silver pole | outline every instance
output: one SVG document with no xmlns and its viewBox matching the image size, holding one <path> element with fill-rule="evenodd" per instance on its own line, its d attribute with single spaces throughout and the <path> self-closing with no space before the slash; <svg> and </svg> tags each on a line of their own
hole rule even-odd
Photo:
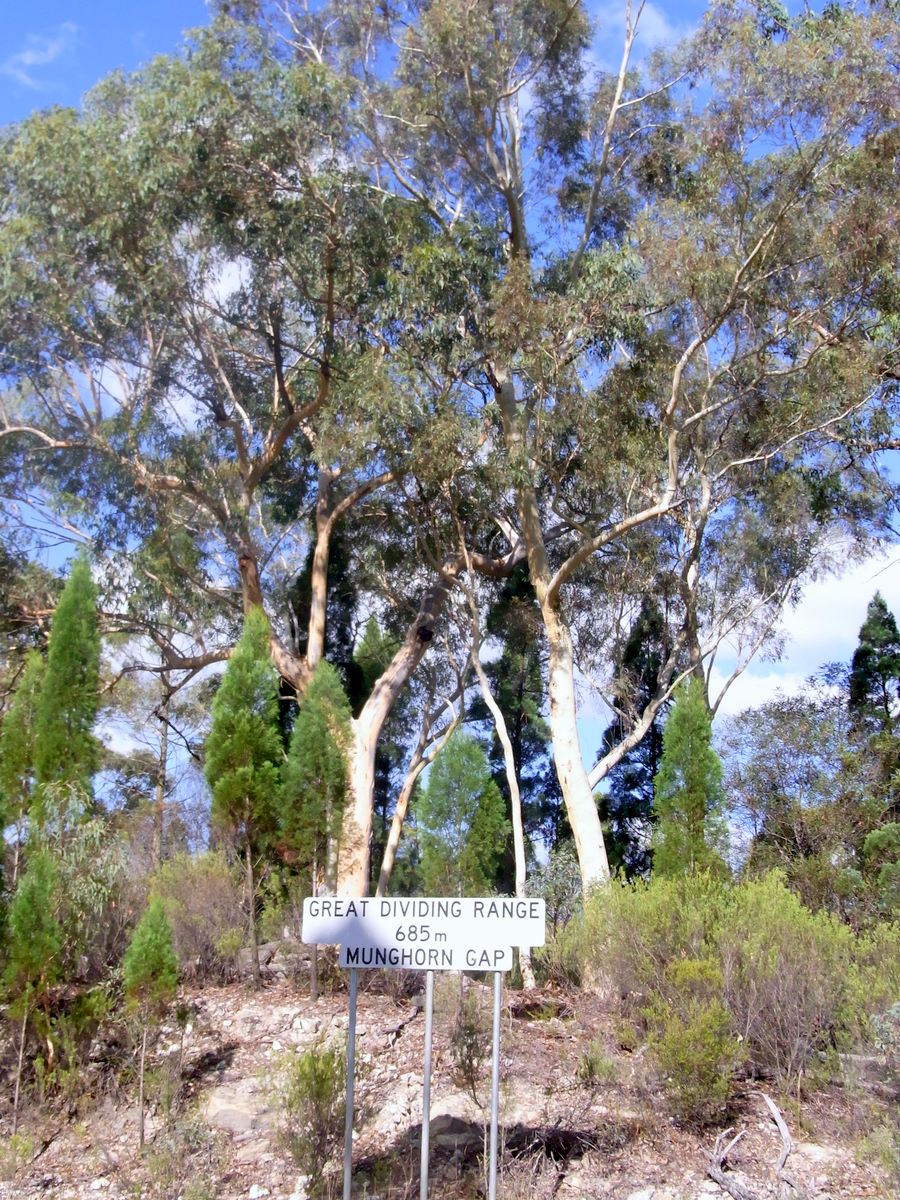
<svg viewBox="0 0 900 1200">
<path fill-rule="evenodd" d="M 352 1141 L 354 1114 L 354 1089 L 358 972 L 358 968 L 350 968 L 349 993 L 349 1013 L 347 1055 L 347 1074 L 345 1114 L 343 1200 L 350 1200 L 353 1150 Z"/>
<path fill-rule="evenodd" d="M 494 974 L 492 1077 L 491 1098 L 491 1122 L 488 1200 L 496 1200 L 497 1178 L 500 1064 L 500 1035 L 501 1005 L 503 978 L 502 972 L 498 971 Z"/>
<path fill-rule="evenodd" d="M 434 971 L 427 971 L 426 976 L 424 1049 L 422 1122 L 420 1173 L 420 1200 L 427 1200 L 430 1138 L 430 1115 L 432 1052 L 432 1036 L 434 989 Z"/>
</svg>

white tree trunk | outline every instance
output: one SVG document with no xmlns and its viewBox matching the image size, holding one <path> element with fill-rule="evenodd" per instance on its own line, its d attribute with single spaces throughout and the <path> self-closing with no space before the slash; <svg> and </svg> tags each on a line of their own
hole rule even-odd
<svg viewBox="0 0 900 1200">
<path fill-rule="evenodd" d="M 555 765 L 576 847 L 585 895 L 595 888 L 608 882 L 610 874 L 599 815 L 582 755 L 578 730 L 574 678 L 574 661 L 569 630 L 556 611 L 543 612 L 549 647 L 549 675 L 550 723 Z"/>
<path fill-rule="evenodd" d="M 601 825 L 582 755 L 578 730 L 571 634 L 559 610 L 558 601 L 549 594 L 549 585 L 552 578 L 535 490 L 530 480 L 530 466 L 513 380 L 505 369 L 495 364 L 496 391 L 510 463 L 520 479 L 516 491 L 522 538 L 525 544 L 530 578 L 540 606 L 549 649 L 549 675 L 550 723 L 555 766 L 577 850 L 584 894 L 609 881 L 610 874 Z"/>
<path fill-rule="evenodd" d="M 492 715 L 497 735 L 503 749 L 505 769 L 510 796 L 515 868 L 515 894 L 517 898 L 525 898 L 526 868 L 525 843 L 520 792 L 513 749 L 504 716 L 490 688 L 488 679 L 480 660 L 480 647 L 476 643 L 473 654 L 473 663 L 479 682 L 483 698 Z M 528 989 L 533 989 L 536 985 L 529 948 L 521 947 L 518 953 L 523 984 Z M 473 612 L 473 620 L 477 619 Z"/>
<path fill-rule="evenodd" d="M 379 897 L 386 895 L 395 863 L 398 847 L 409 804 L 416 781 L 424 770 L 429 760 L 419 757 L 417 761 L 410 764 L 396 803 L 384 852 L 375 894 Z"/>
<path fill-rule="evenodd" d="M 363 896 L 367 893 L 373 810 L 375 755 L 379 736 L 393 705 L 431 643 L 435 623 L 458 576 L 462 565 L 458 560 L 445 565 L 436 581 L 423 596 L 418 616 L 409 629 L 404 642 L 374 687 L 359 716 L 352 722 L 353 740 L 350 753 L 350 794 L 341 831 L 337 891 L 341 896 Z"/>
</svg>

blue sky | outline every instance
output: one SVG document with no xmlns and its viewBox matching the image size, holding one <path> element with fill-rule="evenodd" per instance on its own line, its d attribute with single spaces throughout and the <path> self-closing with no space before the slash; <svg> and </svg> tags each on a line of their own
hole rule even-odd
<svg viewBox="0 0 900 1200">
<path fill-rule="evenodd" d="M 0 126 L 21 119 L 34 110 L 55 105 L 77 105 L 85 92 L 96 82 L 117 68 L 132 70 L 159 53 L 172 52 L 180 42 L 183 30 L 206 22 L 209 14 L 204 0 L 94 0 L 3 0 L 0 10 Z"/>
<path fill-rule="evenodd" d="M 57 105 L 77 105 L 87 89 L 115 69 L 133 70 L 157 54 L 175 51 L 182 39 L 183 30 L 206 23 L 209 11 L 204 0 L 39 0 L 0 0 L 0 126 L 21 119 L 36 109 Z M 701 0 L 678 0 L 664 5 L 645 0 L 637 49 L 676 39 L 698 21 L 705 7 Z M 604 66 L 618 65 L 625 0 L 588 0 L 588 5 L 598 24 L 596 60 Z"/>
<path fill-rule="evenodd" d="M 209 14 L 204 0 L 78 0 L 0 0 L 0 126 L 20 120 L 36 109 L 57 105 L 77 105 L 87 89 L 114 69 L 133 70 L 157 54 L 171 52 L 181 44 L 183 30 L 205 23 Z M 786 647 L 781 662 L 757 662 L 734 687 L 726 707 L 732 711 L 766 698 L 780 685 L 794 688 L 823 662 L 850 659 L 869 599 L 880 588 L 892 610 L 900 617 L 900 567 L 896 553 L 874 558 L 830 580 L 809 587 L 803 603 L 785 619 Z M 647 0 L 642 17 L 643 36 L 639 48 L 674 40 L 698 22 L 705 6 L 700 0 L 679 0 L 665 5 Z M 599 26 L 594 59 L 604 67 L 618 65 L 625 0 L 592 0 L 590 6 Z"/>
</svg>

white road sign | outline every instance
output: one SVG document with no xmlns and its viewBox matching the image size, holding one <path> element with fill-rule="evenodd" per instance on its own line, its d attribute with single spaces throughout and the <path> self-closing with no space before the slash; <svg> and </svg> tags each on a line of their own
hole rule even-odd
<svg viewBox="0 0 900 1200">
<path fill-rule="evenodd" d="M 339 964 L 343 968 L 365 968 L 423 970 L 483 971 L 507 971 L 513 968 L 513 954 L 511 948 L 478 949 L 472 947 L 462 950 L 457 947 L 449 948 L 445 945 L 417 946 L 379 946 L 355 947 L 341 946 Z"/>
<path fill-rule="evenodd" d="M 504 897 L 470 898 L 372 898 L 312 897 L 304 901 L 301 939 L 308 944 L 340 944 L 343 948 L 382 950 L 434 949 L 464 956 L 471 950 L 505 950 L 511 947 L 544 945 L 545 939 L 545 902 L 541 899 L 519 899 Z"/>
</svg>

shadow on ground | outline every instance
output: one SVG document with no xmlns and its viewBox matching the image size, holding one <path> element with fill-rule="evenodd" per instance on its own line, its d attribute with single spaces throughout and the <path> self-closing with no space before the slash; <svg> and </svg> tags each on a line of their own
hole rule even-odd
<svg viewBox="0 0 900 1200">
<path fill-rule="evenodd" d="M 506 1167 L 519 1161 L 539 1165 L 542 1161 L 557 1170 L 557 1187 L 565 1176 L 568 1166 L 590 1152 L 616 1153 L 635 1140 L 637 1128 L 629 1122 L 605 1121 L 592 1128 L 571 1128 L 559 1123 L 531 1126 L 519 1124 L 501 1129 L 501 1146 L 498 1157 Z M 454 1187 L 454 1198 L 484 1195 L 485 1159 L 489 1136 L 489 1126 L 442 1114 L 431 1122 L 429 1177 L 436 1182 L 457 1180 L 461 1186 Z M 389 1196 L 397 1200 L 410 1200 L 419 1194 L 420 1180 L 421 1128 L 421 1124 L 410 1128 L 382 1151 L 362 1157 L 354 1166 L 354 1177 L 368 1194 Z"/>
</svg>

